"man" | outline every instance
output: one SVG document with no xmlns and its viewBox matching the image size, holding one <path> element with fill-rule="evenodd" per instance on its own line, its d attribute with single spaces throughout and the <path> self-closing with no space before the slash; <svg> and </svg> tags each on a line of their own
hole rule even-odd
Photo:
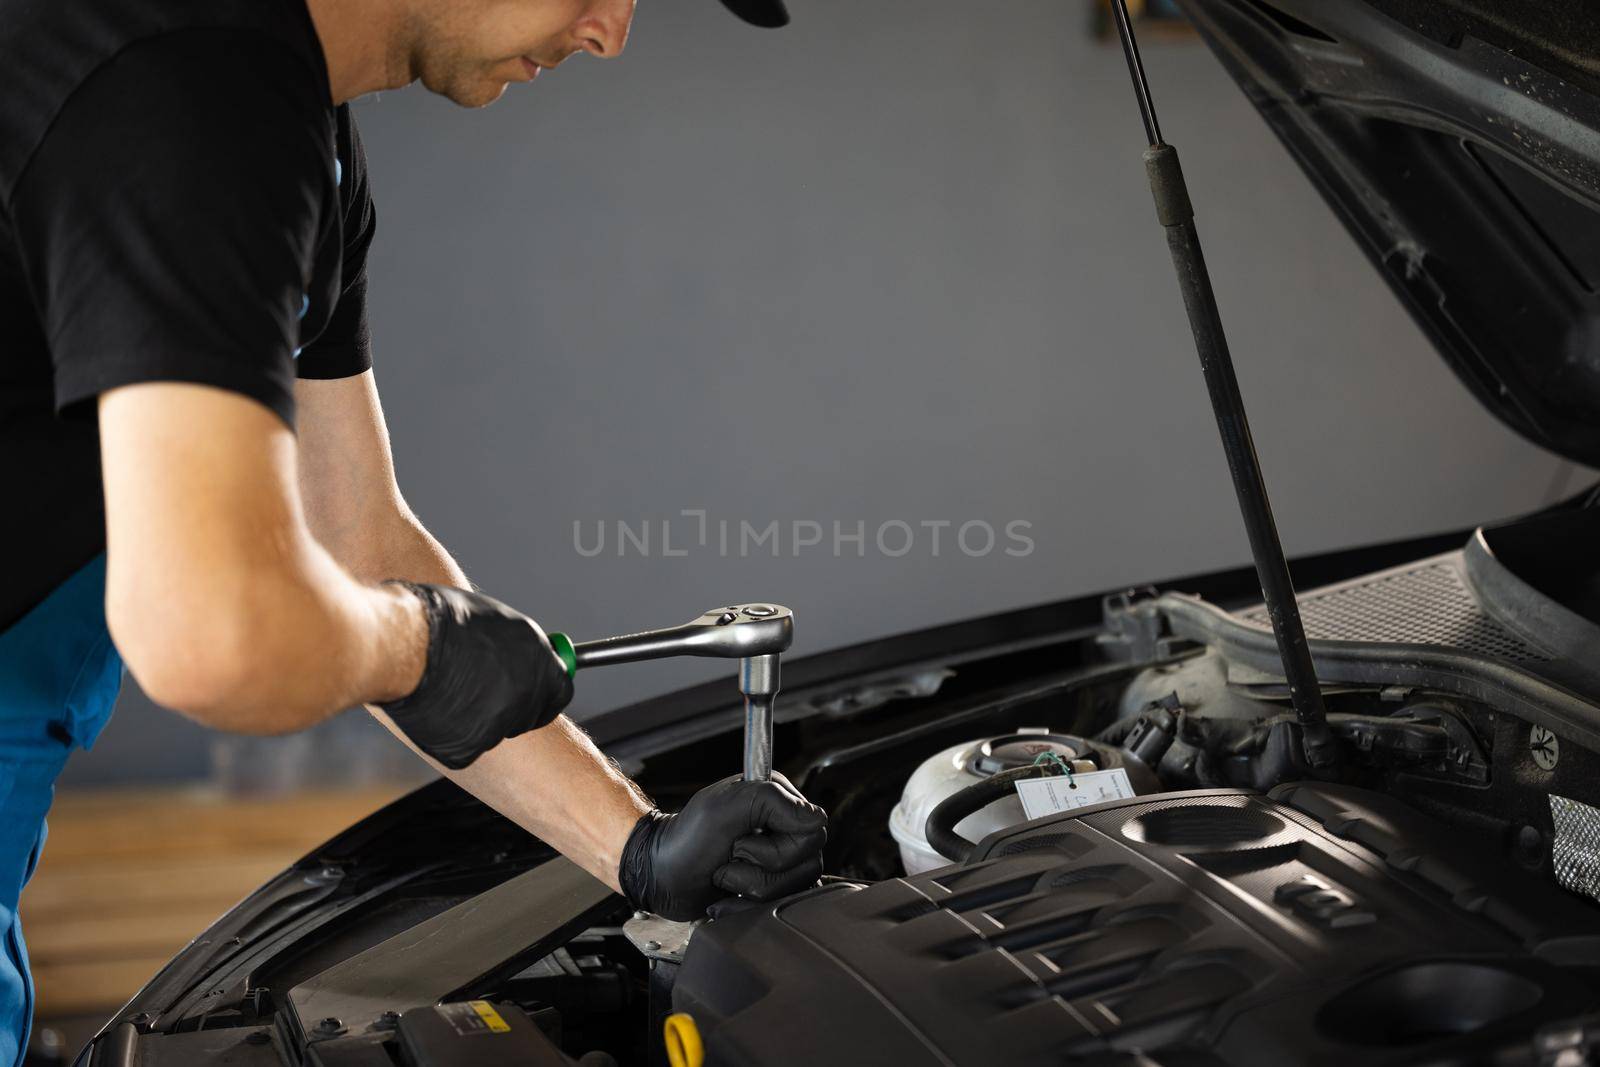
<svg viewBox="0 0 1600 1067">
<path fill-rule="evenodd" d="M 392 730 L 466 788 L 646 909 L 687 919 L 728 894 L 766 898 L 801 888 L 818 877 L 825 816 L 787 784 L 725 781 L 700 792 L 677 816 L 657 812 L 561 712 L 572 684 L 536 623 L 471 589 L 459 567 L 412 515 L 397 489 L 371 365 L 365 311 L 365 260 L 375 230 L 364 159 L 347 101 L 415 81 L 466 106 L 481 106 L 575 54 L 620 55 L 632 20 L 632 0 L 0 0 L 0 450 L 9 572 L 0 591 L 0 1065 L 20 1061 L 33 1005 L 16 901 L 37 860 L 54 780 L 71 748 L 89 746 L 109 715 L 124 663 L 154 700 L 215 728 L 267 735 L 306 728 L 354 704 L 371 704 Z M 781 4 L 724 0 L 750 22 L 781 25 Z"/>
</svg>

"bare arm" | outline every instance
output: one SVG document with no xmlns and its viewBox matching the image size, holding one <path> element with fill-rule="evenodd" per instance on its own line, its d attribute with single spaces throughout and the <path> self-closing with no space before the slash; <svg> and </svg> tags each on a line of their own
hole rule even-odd
<svg viewBox="0 0 1600 1067">
<path fill-rule="evenodd" d="M 304 728 L 358 702 L 395 700 L 415 688 L 426 658 L 427 631 L 419 603 L 402 590 L 365 585 L 349 574 L 312 537 L 300 511 L 294 435 L 270 409 L 240 395 L 203 385 L 155 382 L 116 388 L 99 398 L 99 413 L 107 521 L 108 569 L 106 609 L 110 630 L 131 672 L 155 700 L 216 728 L 249 733 L 279 733 Z"/>
<path fill-rule="evenodd" d="M 302 380 L 296 386 L 301 455 L 299 471 L 300 490 L 312 535 L 356 577 L 370 582 L 390 578 L 471 587 L 459 566 L 415 518 L 396 485 L 386 427 L 372 373 L 326 381 Z M 622 846 L 638 820 L 650 807 L 638 790 L 569 718 L 561 716 L 547 726 L 503 742 L 463 771 L 440 770 L 489 805 L 563 853 L 615 889 Z M 378 709 L 369 709 L 404 741 L 404 737 Z"/>
</svg>

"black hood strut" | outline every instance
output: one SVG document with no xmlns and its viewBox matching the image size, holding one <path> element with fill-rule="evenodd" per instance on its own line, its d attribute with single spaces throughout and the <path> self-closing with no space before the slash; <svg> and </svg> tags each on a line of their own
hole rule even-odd
<svg viewBox="0 0 1600 1067">
<path fill-rule="evenodd" d="M 1276 526 L 1193 215 L 1192 207 L 1175 148 L 1163 142 L 1125 1 L 1113 0 L 1112 8 L 1134 86 L 1149 145 L 1143 156 L 1160 223 L 1164 228 L 1243 519 L 1302 738 L 1305 760 L 1314 771 L 1328 772 L 1335 766 L 1337 754 L 1284 553 Z"/>
</svg>

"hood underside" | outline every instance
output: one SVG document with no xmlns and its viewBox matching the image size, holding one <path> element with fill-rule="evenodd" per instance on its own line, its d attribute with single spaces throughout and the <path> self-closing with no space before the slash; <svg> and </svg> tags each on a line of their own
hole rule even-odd
<svg viewBox="0 0 1600 1067">
<path fill-rule="evenodd" d="M 1334 208 L 1458 376 L 1490 411 L 1527 438 L 1569 459 L 1600 466 L 1600 7 L 1576 0 L 1179 0 L 1209 45 Z"/>
</svg>

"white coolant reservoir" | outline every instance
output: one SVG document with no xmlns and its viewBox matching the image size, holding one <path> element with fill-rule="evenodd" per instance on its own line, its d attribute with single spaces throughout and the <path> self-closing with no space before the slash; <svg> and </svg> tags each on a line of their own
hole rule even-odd
<svg viewBox="0 0 1600 1067">
<path fill-rule="evenodd" d="M 890 814 L 889 829 L 899 848 L 907 874 L 915 874 L 949 865 L 950 861 L 931 848 L 924 835 L 927 818 L 939 803 L 969 785 L 998 772 L 1031 764 L 1047 752 L 1070 762 L 1088 754 L 1089 745 L 1083 739 L 1051 733 L 1041 729 L 959 744 L 925 760 L 907 781 L 902 796 Z M 1027 818 L 1014 791 L 956 823 L 956 833 L 975 843 L 992 832 L 1024 822 Z"/>
</svg>

